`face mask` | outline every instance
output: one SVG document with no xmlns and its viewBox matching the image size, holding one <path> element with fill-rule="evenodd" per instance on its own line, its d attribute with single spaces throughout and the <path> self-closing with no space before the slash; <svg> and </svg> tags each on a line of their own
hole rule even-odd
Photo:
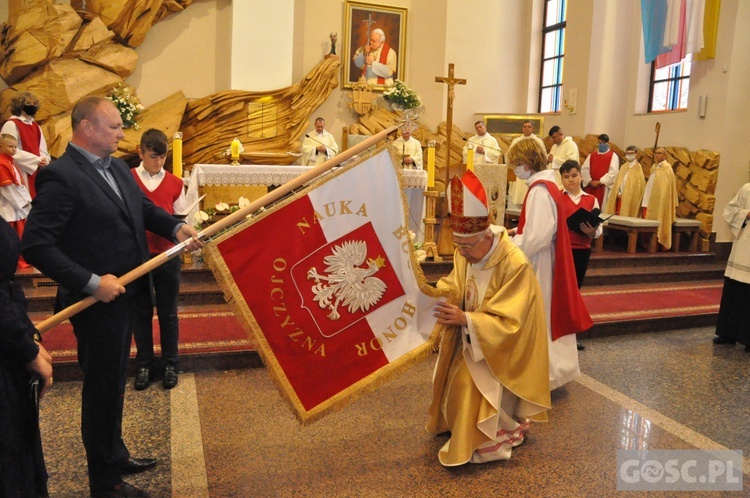
<svg viewBox="0 0 750 498">
<path fill-rule="evenodd" d="M 37 106 L 29 105 L 24 105 L 23 108 L 23 112 L 24 112 L 28 115 L 33 117 L 36 113 L 38 109 L 38 107 Z"/>
<path fill-rule="evenodd" d="M 516 176 L 520 179 L 524 180 L 528 179 L 531 175 L 531 171 L 529 170 L 525 170 L 523 165 L 517 165 L 514 170 Z"/>
<path fill-rule="evenodd" d="M 604 153 L 608 151 L 609 149 L 608 145 L 605 143 L 599 143 L 598 146 L 598 150 L 600 153 Z"/>
<path fill-rule="evenodd" d="M 626 154 L 626 159 L 630 162 L 634 161 L 636 157 L 636 155 L 634 154 Z"/>
</svg>

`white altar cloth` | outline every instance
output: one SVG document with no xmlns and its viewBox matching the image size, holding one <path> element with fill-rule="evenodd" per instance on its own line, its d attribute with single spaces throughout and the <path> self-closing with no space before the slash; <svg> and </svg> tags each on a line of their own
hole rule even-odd
<svg viewBox="0 0 750 498">
<path fill-rule="evenodd" d="M 227 164 L 194 164 L 187 185 L 186 201 L 189 206 L 200 197 L 199 188 L 207 185 L 234 186 L 240 185 L 257 186 L 281 186 L 313 168 L 312 166 L 286 165 L 243 165 L 235 166 Z M 424 197 L 423 192 L 426 188 L 427 182 L 427 172 L 423 170 L 401 169 L 405 197 L 409 207 L 409 227 L 415 234 L 418 242 L 423 242 Z M 188 214 L 187 221 L 192 222 L 196 208 Z"/>
</svg>

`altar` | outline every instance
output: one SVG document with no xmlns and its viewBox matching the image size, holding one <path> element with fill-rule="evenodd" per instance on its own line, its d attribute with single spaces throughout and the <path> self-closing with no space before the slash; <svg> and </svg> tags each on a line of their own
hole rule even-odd
<svg viewBox="0 0 750 498">
<path fill-rule="evenodd" d="M 253 201 L 268 192 L 269 187 L 281 186 L 313 168 L 312 166 L 287 165 L 259 165 L 195 164 L 187 181 L 187 191 L 186 196 L 187 204 L 191 205 L 199 199 L 201 195 L 206 195 L 201 204 L 190 212 L 187 219 L 192 222 L 194 213 L 200 208 L 212 207 L 217 203 L 237 204 L 241 196 Z M 427 172 L 423 170 L 400 170 L 402 184 L 408 207 L 409 228 L 415 233 L 417 242 L 423 242 L 424 193 L 427 183 Z"/>
</svg>

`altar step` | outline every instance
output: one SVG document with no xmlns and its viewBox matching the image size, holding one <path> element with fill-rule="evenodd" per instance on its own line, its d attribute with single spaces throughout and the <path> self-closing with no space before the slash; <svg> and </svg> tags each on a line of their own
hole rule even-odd
<svg viewBox="0 0 750 498">
<path fill-rule="evenodd" d="M 669 253 L 628 255 L 622 252 L 604 252 L 593 255 L 582 292 L 586 301 L 599 300 L 599 308 L 588 304 L 596 325 L 583 338 L 715 325 L 725 264 L 712 253 Z M 232 307 L 225 303 L 223 295 L 210 270 L 199 262 L 183 266 L 182 283 L 179 298 L 179 314 L 184 317 L 194 317 L 198 315 L 233 315 Z M 56 284 L 33 269 L 20 271 L 16 276 L 26 294 L 32 320 L 37 322 L 52 316 Z M 191 370 L 209 368 L 227 368 L 259 364 L 258 356 L 251 344 L 239 351 L 213 351 L 184 354 L 183 368 Z M 452 270 L 452 260 L 426 263 L 421 264 L 426 280 L 432 284 Z M 644 303 L 644 310 L 637 309 L 637 297 Z M 659 304 L 661 299 L 671 299 L 671 303 Z M 76 376 L 77 369 L 72 369 L 70 374 Z"/>
<path fill-rule="evenodd" d="M 693 253 L 685 252 L 673 253 L 669 252 L 653 254 L 641 253 L 630 255 L 623 252 L 606 251 L 601 253 L 596 253 L 592 255 L 584 283 L 584 288 L 607 285 L 636 284 L 701 281 L 719 279 L 723 278 L 726 262 L 718 260 L 714 252 L 699 252 Z"/>
</svg>

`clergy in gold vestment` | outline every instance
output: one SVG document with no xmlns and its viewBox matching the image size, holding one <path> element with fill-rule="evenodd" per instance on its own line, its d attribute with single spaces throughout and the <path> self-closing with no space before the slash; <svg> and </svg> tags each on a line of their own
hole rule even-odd
<svg viewBox="0 0 750 498">
<path fill-rule="evenodd" d="M 644 194 L 642 203 L 643 213 L 643 218 L 651 220 L 658 220 L 660 224 L 657 232 L 657 238 L 660 245 L 667 250 L 671 248 L 672 240 L 672 226 L 676 218 L 676 208 L 678 200 L 675 177 L 671 166 L 666 160 L 666 150 L 659 146 L 654 153 L 654 161 Z"/>
<path fill-rule="evenodd" d="M 433 379 L 433 397 L 426 429 L 434 435 L 450 431 L 450 437 L 438 454 L 441 465 L 449 466 L 509 459 L 513 448 L 523 442 L 531 420 L 547 421 L 546 411 L 550 408 L 547 335 L 542 294 L 532 267 L 522 252 L 510 241 L 504 228 L 488 224 L 485 190 L 473 172 L 467 171 L 462 181 L 455 177 L 450 185 L 449 202 L 457 250 L 454 257 L 454 269 L 449 276 L 440 280 L 437 287 L 453 294 L 452 303 L 439 303 L 435 312 L 443 337 Z"/>
<path fill-rule="evenodd" d="M 626 149 L 626 162 L 620 167 L 603 213 L 631 217 L 640 217 L 641 207 L 645 186 L 645 179 L 641 165 L 636 159 L 637 149 L 633 144 Z"/>
</svg>

